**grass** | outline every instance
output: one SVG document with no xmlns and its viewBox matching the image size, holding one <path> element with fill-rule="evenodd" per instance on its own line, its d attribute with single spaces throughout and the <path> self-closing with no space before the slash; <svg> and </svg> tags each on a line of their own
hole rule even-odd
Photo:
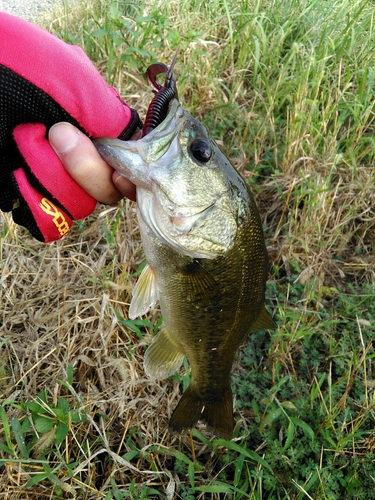
<svg viewBox="0 0 375 500">
<path fill-rule="evenodd" d="M 248 181 L 256 197 L 265 230 L 270 261 L 270 276 L 267 292 L 268 305 L 277 320 L 277 331 L 252 333 L 233 366 L 236 427 L 233 441 L 212 438 L 200 427 L 184 438 L 168 435 L 167 421 L 189 379 L 189 372 L 176 374 L 168 381 L 157 382 L 147 379 L 142 366 L 143 354 L 159 324 L 157 310 L 143 320 L 127 320 L 127 307 L 143 258 L 133 204 L 125 200 L 116 207 L 99 206 L 90 218 L 75 224 L 73 231 L 62 241 L 44 246 L 33 240 L 5 214 L 0 237 L 1 278 L 0 441 L 0 498 L 97 498 L 121 500 L 126 498 L 209 499 L 375 499 L 374 402 L 375 231 L 374 92 L 375 45 L 373 4 L 370 0 L 238 1 L 234 0 L 125 2 L 97 1 L 60 12 L 40 22 L 59 37 L 82 46 L 113 86 L 144 116 L 151 94 L 141 74 L 155 60 L 169 62 L 178 44 L 181 48 L 177 68 L 179 94 L 185 108 L 202 121 Z"/>
</svg>

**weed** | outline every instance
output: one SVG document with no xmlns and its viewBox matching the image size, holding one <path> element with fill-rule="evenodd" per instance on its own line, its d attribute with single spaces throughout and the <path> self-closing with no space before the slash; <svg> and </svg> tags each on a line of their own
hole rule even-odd
<svg viewBox="0 0 375 500">
<path fill-rule="evenodd" d="M 46 247 L 30 239 L 22 228 L 16 228 L 5 213 L 0 236 L 1 277 L 0 454 L 2 490 L 14 498 L 38 498 L 47 491 L 49 498 L 169 498 L 228 499 L 375 498 L 374 469 L 374 276 L 375 221 L 374 174 L 374 11 L 372 1 L 278 0 L 151 1 L 95 0 L 65 10 L 44 25 L 67 41 L 81 46 L 110 82 L 143 115 L 152 96 L 142 75 L 148 65 L 157 60 L 168 62 L 177 46 L 181 45 L 176 69 L 179 93 L 183 106 L 204 123 L 255 192 L 267 239 L 271 267 L 266 299 L 276 316 L 278 327 L 273 333 L 254 332 L 241 351 L 233 376 L 237 425 L 231 442 L 206 436 L 196 429 L 188 436 L 170 436 L 167 430 L 168 419 L 190 377 L 188 366 L 165 382 L 147 379 L 142 368 L 144 349 L 160 324 L 153 310 L 144 320 L 127 320 L 127 310 L 135 280 L 144 261 L 133 207 L 128 201 L 110 209 L 99 206 L 94 216 L 76 226 L 64 240 Z"/>
</svg>

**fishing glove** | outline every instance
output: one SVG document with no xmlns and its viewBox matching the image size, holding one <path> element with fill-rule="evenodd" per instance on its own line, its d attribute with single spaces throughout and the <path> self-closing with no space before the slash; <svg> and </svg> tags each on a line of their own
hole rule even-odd
<svg viewBox="0 0 375 500">
<path fill-rule="evenodd" d="M 48 130 L 57 122 L 68 121 L 91 138 L 106 136 L 125 140 L 130 138 L 138 127 L 142 126 L 136 111 L 129 108 L 114 89 L 107 84 L 81 49 L 67 44 L 39 28 L 25 21 L 5 13 L 0 13 L 0 210 L 12 212 L 14 221 L 26 227 L 34 237 L 43 242 L 57 240 L 69 231 L 73 220 L 85 217 L 93 211 L 96 201 L 81 188 L 68 174 L 48 142 Z"/>
</svg>

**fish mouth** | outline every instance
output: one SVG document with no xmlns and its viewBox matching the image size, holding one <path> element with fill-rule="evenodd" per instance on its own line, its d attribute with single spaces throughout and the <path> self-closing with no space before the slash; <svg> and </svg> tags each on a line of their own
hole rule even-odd
<svg viewBox="0 0 375 500">
<path fill-rule="evenodd" d="M 157 195 L 154 196 L 154 205 L 155 221 L 159 227 L 159 228 L 165 226 L 164 235 L 166 231 L 173 237 L 189 233 L 193 229 L 195 224 L 206 216 L 215 204 L 214 202 L 208 204 L 195 206 L 181 206 L 172 201 L 170 197 L 161 189 L 159 189 Z M 168 219 L 169 224 L 165 225 Z"/>
<path fill-rule="evenodd" d="M 195 258 L 214 258 L 219 254 L 211 249 L 205 249 L 206 245 L 198 236 L 199 244 L 194 236 L 195 229 L 201 226 L 215 207 L 215 203 L 203 206 L 177 206 L 164 192 L 163 202 L 169 201 L 166 206 L 156 194 L 144 189 L 137 190 L 138 208 L 143 220 L 156 237 L 163 243 L 178 253 Z"/>
<path fill-rule="evenodd" d="M 199 219 L 203 216 L 205 212 L 209 211 L 213 206 L 212 204 L 198 211 L 191 215 L 170 215 L 169 217 L 171 222 L 176 229 L 178 231 L 182 234 L 189 232 L 193 227 L 195 223 Z"/>
<path fill-rule="evenodd" d="M 188 219 L 195 218 L 206 211 L 210 209 L 215 203 L 215 201 L 210 202 L 203 205 L 198 205 L 194 206 L 190 205 L 182 206 L 173 201 L 169 195 L 159 186 L 157 186 L 157 192 L 154 193 L 155 201 L 156 199 L 159 206 L 171 220 L 176 222 L 178 224 L 179 219 Z"/>
</svg>

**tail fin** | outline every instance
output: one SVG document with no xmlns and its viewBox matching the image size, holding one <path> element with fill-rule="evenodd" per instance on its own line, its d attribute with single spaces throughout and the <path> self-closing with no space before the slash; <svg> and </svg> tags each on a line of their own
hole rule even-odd
<svg viewBox="0 0 375 500">
<path fill-rule="evenodd" d="M 190 431 L 199 420 L 204 421 L 209 428 L 218 436 L 227 439 L 231 439 L 234 426 L 232 393 L 230 387 L 222 392 L 214 401 L 211 396 L 207 401 L 200 397 L 194 389 L 189 386 L 183 395 L 172 415 L 169 424 L 170 433 L 178 434 L 182 434 Z"/>
</svg>

